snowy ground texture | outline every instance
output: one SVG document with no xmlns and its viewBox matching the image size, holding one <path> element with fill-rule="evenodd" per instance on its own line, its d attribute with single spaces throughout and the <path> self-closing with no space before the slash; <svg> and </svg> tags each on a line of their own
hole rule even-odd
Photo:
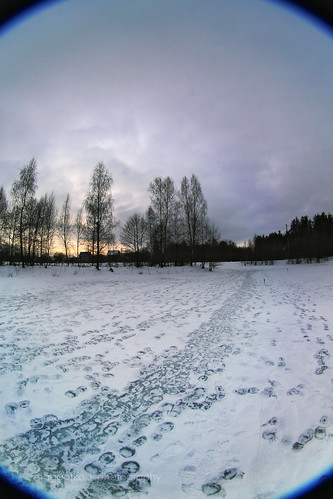
<svg viewBox="0 0 333 499">
<path fill-rule="evenodd" d="M 0 267 L 1 289 L 1 332 L 0 403 L 1 419 L 0 464 L 59 499 L 81 499 L 110 497 L 197 498 L 213 495 L 232 499 L 277 497 L 327 469 L 332 463 L 333 447 L 332 368 L 333 346 L 333 261 L 319 264 L 288 265 L 281 262 L 271 266 L 244 266 L 239 263 L 222 264 L 212 273 L 198 267 L 166 268 L 116 268 L 111 274 L 106 267 L 99 272 L 92 268 L 57 267 L 24 269 Z"/>
</svg>

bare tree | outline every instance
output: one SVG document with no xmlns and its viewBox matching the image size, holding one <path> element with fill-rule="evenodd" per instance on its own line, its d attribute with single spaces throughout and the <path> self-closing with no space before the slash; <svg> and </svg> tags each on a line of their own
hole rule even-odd
<svg viewBox="0 0 333 499">
<path fill-rule="evenodd" d="M 84 239 L 86 243 L 87 251 L 91 252 L 92 255 L 95 255 L 96 241 L 96 218 L 95 214 L 92 210 L 88 211 L 87 205 L 86 200 L 84 204 L 87 213 L 83 229 L 84 235 Z"/>
<path fill-rule="evenodd" d="M 148 249 L 150 253 L 151 257 L 151 264 L 153 261 L 153 257 L 155 250 L 157 246 L 156 239 L 157 241 L 156 226 L 156 219 L 154 211 L 151 206 L 149 206 L 146 212 L 146 217 L 147 235 Z"/>
<path fill-rule="evenodd" d="M 92 175 L 90 185 L 90 189 L 86 197 L 84 205 L 87 212 L 87 224 L 89 228 L 91 241 L 94 249 L 96 244 L 96 269 L 99 270 L 100 264 L 100 255 L 103 247 L 111 237 L 110 234 L 114 228 L 113 211 L 113 201 L 111 193 L 111 188 L 113 181 L 112 177 L 101 161 L 95 168 Z"/>
<path fill-rule="evenodd" d="M 35 232 L 36 221 L 37 211 L 37 201 L 35 198 L 31 198 L 27 203 L 26 210 L 26 217 L 25 215 L 26 223 L 26 246 L 27 258 L 31 266 L 34 264 L 33 252 L 33 248 Z"/>
<path fill-rule="evenodd" d="M 52 193 L 49 195 L 47 194 L 41 197 L 36 206 L 35 229 L 33 248 L 33 258 L 37 251 L 39 252 L 40 263 L 43 263 L 44 255 L 49 259 L 57 224 L 57 215 L 54 194 Z"/>
<path fill-rule="evenodd" d="M 58 225 L 57 223 L 58 229 L 58 233 L 63 244 L 65 251 L 66 260 L 69 265 L 69 246 L 71 237 L 72 229 L 70 217 L 70 196 L 68 193 L 63 204 L 61 212 L 59 216 Z"/>
<path fill-rule="evenodd" d="M 190 182 L 186 176 L 182 179 L 179 198 L 181 203 L 184 220 L 186 238 L 191 250 L 191 266 L 194 259 L 194 250 L 199 241 L 199 236 L 205 223 L 207 211 L 207 204 L 202 192 L 200 183 L 197 177 L 193 174 L 190 180 Z"/>
<path fill-rule="evenodd" d="M 184 227 L 182 215 L 181 210 L 181 204 L 179 200 L 176 200 L 171 214 L 170 223 L 170 241 L 172 244 L 174 252 L 174 261 L 175 267 L 178 263 L 179 251 L 179 247 L 181 243 L 184 239 Z"/>
<path fill-rule="evenodd" d="M 83 232 L 83 224 L 84 226 L 83 219 L 83 208 L 80 208 L 77 212 L 75 219 L 74 224 L 76 239 L 76 253 L 78 259 L 79 257 L 80 244 Z"/>
<path fill-rule="evenodd" d="M 165 264 L 165 254 L 167 245 L 169 241 L 169 228 L 170 220 L 174 204 L 175 194 L 175 189 L 173 180 L 169 177 L 162 179 L 161 177 L 157 177 L 149 186 L 149 190 L 151 197 L 151 208 L 154 214 L 156 225 L 156 232 L 158 244 L 158 249 L 160 257 L 160 265 Z"/>
<path fill-rule="evenodd" d="M 2 246 L 4 239 L 5 241 L 7 236 L 8 220 L 8 204 L 6 194 L 4 189 L 2 185 L 0 188 L 0 246 Z"/>
<path fill-rule="evenodd" d="M 15 253 L 17 235 L 18 231 L 17 229 L 19 222 L 19 208 L 14 204 L 16 203 L 12 202 L 8 214 L 8 242 L 10 254 L 10 261 L 13 262 Z"/>
<path fill-rule="evenodd" d="M 35 220 L 34 233 L 32 251 L 32 260 L 35 261 L 35 256 L 38 250 L 39 246 L 39 242 L 40 234 L 43 230 L 43 226 L 44 220 L 43 222 L 44 212 L 44 201 L 45 201 L 44 197 L 37 201 L 35 211 Z"/>
<path fill-rule="evenodd" d="M 201 228 L 199 236 L 199 241 L 201 245 L 201 263 L 203 269 L 209 257 L 209 271 L 213 270 L 215 268 L 214 257 L 214 248 L 217 248 L 220 240 L 221 236 L 220 232 L 215 223 L 210 219 L 206 218 L 204 223 Z"/>
<path fill-rule="evenodd" d="M 202 244 L 215 245 L 219 242 L 221 238 L 221 234 L 218 228 L 215 223 L 211 219 L 207 217 L 205 220 L 205 222 L 202 227 L 200 233 L 200 241 L 198 241 Z"/>
<path fill-rule="evenodd" d="M 19 227 L 20 249 L 22 267 L 24 268 L 25 264 L 24 245 L 25 217 L 28 201 L 34 196 L 37 186 L 37 165 L 34 157 L 28 164 L 20 170 L 19 179 L 13 183 L 12 192 L 14 202 L 19 211 Z"/>
<path fill-rule="evenodd" d="M 127 220 L 122 228 L 120 238 L 121 243 L 125 246 L 132 250 L 136 254 L 137 260 L 137 266 L 139 266 L 139 253 L 142 251 L 147 239 L 147 223 L 144 216 L 136 213 L 131 216 Z"/>
<path fill-rule="evenodd" d="M 45 196 L 45 215 L 44 222 L 45 228 L 45 232 L 46 252 L 49 259 L 50 257 L 50 252 L 52 248 L 54 236 L 56 231 L 57 213 L 55 202 L 55 198 L 53 193 Z"/>
</svg>

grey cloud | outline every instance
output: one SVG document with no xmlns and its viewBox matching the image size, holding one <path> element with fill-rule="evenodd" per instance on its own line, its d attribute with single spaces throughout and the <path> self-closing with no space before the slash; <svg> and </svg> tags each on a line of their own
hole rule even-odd
<svg viewBox="0 0 333 499">
<path fill-rule="evenodd" d="M 60 200 L 71 187 L 74 207 L 78 207 L 84 198 L 92 168 L 102 160 L 114 175 L 115 215 L 122 219 L 135 210 L 143 212 L 148 204 L 147 186 L 155 176 L 171 175 L 178 185 L 183 175 L 197 174 L 201 182 L 208 202 L 210 216 L 219 226 L 224 237 L 240 241 L 259 233 L 283 229 L 293 216 L 325 210 L 331 212 L 330 189 L 332 178 L 333 57 L 331 40 L 305 22 L 267 2 L 242 0 L 227 1 L 213 0 L 198 0 L 142 2 L 105 0 L 98 2 L 72 0 L 46 11 L 39 18 L 31 19 L 3 38 L 2 58 L 4 98 L 0 105 L 1 119 L 4 124 L 1 142 L 2 181 L 7 189 L 21 167 L 35 155 L 40 169 L 39 181 L 40 191 L 56 190 Z"/>
</svg>

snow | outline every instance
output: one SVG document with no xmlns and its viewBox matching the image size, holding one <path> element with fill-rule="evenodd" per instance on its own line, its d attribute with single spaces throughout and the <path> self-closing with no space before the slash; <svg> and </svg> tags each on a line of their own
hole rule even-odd
<svg viewBox="0 0 333 499">
<path fill-rule="evenodd" d="M 6 266 L 0 268 L 1 329 L 0 404 L 1 420 L 0 461 L 7 469 L 58 498 L 71 499 L 102 498 L 111 496 L 166 498 L 198 498 L 212 495 L 234 499 L 278 497 L 328 469 L 332 463 L 333 410 L 332 403 L 333 310 L 333 261 L 317 264 L 289 265 L 281 261 L 272 266 L 245 266 L 239 263 L 222 263 L 212 272 L 195 267 L 144 268 L 140 269 L 120 267 L 111 272 L 106 267 L 98 272 L 94 268 L 56 267 L 23 269 Z"/>
</svg>

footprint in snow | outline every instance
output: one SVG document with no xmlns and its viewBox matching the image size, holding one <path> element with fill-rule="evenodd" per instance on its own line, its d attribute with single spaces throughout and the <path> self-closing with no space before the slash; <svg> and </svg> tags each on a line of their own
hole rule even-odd
<svg viewBox="0 0 333 499">
<path fill-rule="evenodd" d="M 226 490 L 222 487 L 220 483 L 222 480 L 227 481 L 232 480 L 236 478 L 243 478 L 244 472 L 237 468 L 228 468 L 223 471 L 218 477 L 210 482 L 203 484 L 201 489 L 203 493 L 207 496 L 217 495 L 220 497 L 226 497 Z"/>
<path fill-rule="evenodd" d="M 276 425 L 280 422 L 279 421 L 277 417 L 274 416 L 267 421 L 267 422 L 262 424 L 262 426 L 266 426 L 271 425 L 275 426 Z"/>
<path fill-rule="evenodd" d="M 305 444 L 314 438 L 321 440 L 325 439 L 327 435 L 327 431 L 325 426 L 326 426 L 328 422 L 328 418 L 325 416 L 323 416 L 320 421 L 321 424 L 314 429 L 310 428 L 306 430 L 299 435 L 298 439 L 292 446 L 292 450 L 297 452 L 303 449 Z"/>
<path fill-rule="evenodd" d="M 240 395 L 250 394 L 254 394 L 258 393 L 259 389 L 256 387 L 252 387 L 248 388 L 240 388 L 236 390 L 235 389 L 235 393 L 239 394 Z"/>
<path fill-rule="evenodd" d="M 284 358 L 283 357 L 279 357 L 279 360 L 278 367 L 282 367 L 286 366 L 286 363 Z"/>
<path fill-rule="evenodd" d="M 303 396 L 303 394 L 301 390 L 302 387 L 303 389 L 303 385 L 299 385 L 296 387 L 294 387 L 288 390 L 287 393 L 288 396 L 292 396 L 296 395 L 299 396 Z"/>
<path fill-rule="evenodd" d="M 276 399 L 277 395 L 274 392 L 273 386 L 271 386 L 263 389 L 262 393 L 265 397 L 269 398 L 271 397 L 275 397 Z"/>
<path fill-rule="evenodd" d="M 262 438 L 268 441 L 275 441 L 277 439 L 277 435 L 276 431 L 272 430 L 266 430 L 262 432 Z"/>
<path fill-rule="evenodd" d="M 120 449 L 119 452 L 122 457 L 127 458 L 131 457 L 136 453 L 135 449 L 125 446 Z"/>
<path fill-rule="evenodd" d="M 211 496 L 217 494 L 220 496 L 218 497 L 224 497 L 226 496 L 226 492 L 225 491 L 221 486 L 221 485 L 217 483 L 211 482 L 212 483 L 207 483 L 203 485 L 202 486 L 202 492 L 207 496 Z"/>
</svg>

